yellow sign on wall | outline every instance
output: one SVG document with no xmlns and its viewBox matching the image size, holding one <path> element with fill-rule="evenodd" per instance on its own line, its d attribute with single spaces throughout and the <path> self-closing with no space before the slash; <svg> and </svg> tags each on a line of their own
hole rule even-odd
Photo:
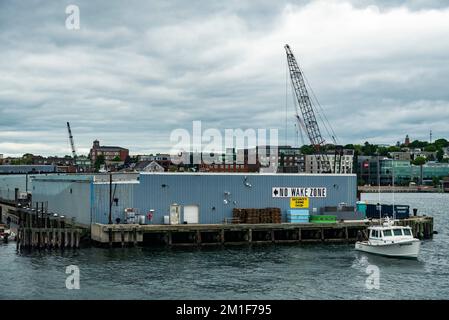
<svg viewBox="0 0 449 320">
<path fill-rule="evenodd" d="M 290 199 L 290 207 L 293 208 L 309 208 L 309 198 L 307 197 L 293 197 L 291 198 Z"/>
</svg>

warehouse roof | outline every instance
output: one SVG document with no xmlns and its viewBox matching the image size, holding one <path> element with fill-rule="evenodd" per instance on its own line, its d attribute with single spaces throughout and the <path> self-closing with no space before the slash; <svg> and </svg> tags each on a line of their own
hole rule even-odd
<svg viewBox="0 0 449 320">
<path fill-rule="evenodd" d="M 221 175 L 226 176 L 230 175 L 247 176 L 356 176 L 356 174 L 335 174 L 327 173 L 323 174 L 311 173 L 264 173 L 250 172 L 252 173 L 244 172 L 225 172 L 227 173 L 219 172 L 141 172 L 140 175 Z"/>
</svg>

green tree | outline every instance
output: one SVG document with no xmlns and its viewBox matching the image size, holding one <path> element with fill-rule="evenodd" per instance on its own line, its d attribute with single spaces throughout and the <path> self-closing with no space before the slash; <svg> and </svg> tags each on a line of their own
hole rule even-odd
<svg viewBox="0 0 449 320">
<path fill-rule="evenodd" d="M 437 157 L 438 162 L 442 162 L 443 160 L 444 153 L 442 149 L 439 149 L 436 154 L 436 159 Z"/>
<path fill-rule="evenodd" d="M 116 156 L 112 161 L 118 162 L 122 160 L 121 159 L 119 156 Z"/>
<path fill-rule="evenodd" d="M 105 157 L 103 155 L 99 155 L 96 160 L 95 163 L 95 169 L 98 171 L 100 169 L 101 165 L 104 165 L 105 163 Z"/>
<path fill-rule="evenodd" d="M 362 146 L 360 145 L 354 145 L 354 152 L 355 156 L 357 156 L 362 154 Z"/>
<path fill-rule="evenodd" d="M 390 146 L 389 148 L 388 146 L 388 151 L 389 153 L 394 152 L 400 152 L 401 150 L 402 149 L 398 146 Z"/>
<path fill-rule="evenodd" d="M 19 164 L 24 165 L 29 165 L 33 164 L 33 159 L 34 155 L 29 153 L 27 153 L 22 156 L 22 159 L 20 159 Z"/>
<path fill-rule="evenodd" d="M 366 156 L 371 156 L 376 154 L 377 150 L 377 146 L 375 145 L 370 144 L 367 140 L 361 148 L 362 154 Z"/>
<path fill-rule="evenodd" d="M 409 144 L 409 147 L 412 148 L 422 148 L 426 147 L 429 143 L 427 141 L 423 141 L 415 140 Z"/>
<path fill-rule="evenodd" d="M 426 158 L 422 157 L 417 157 L 412 163 L 415 165 L 420 166 L 424 165 L 426 162 Z"/>
<path fill-rule="evenodd" d="M 379 147 L 377 151 L 379 155 L 384 156 L 388 156 L 388 152 L 389 153 L 387 148 L 385 147 Z"/>
<path fill-rule="evenodd" d="M 304 154 L 309 155 L 314 153 L 314 147 L 310 145 L 303 145 L 300 149 L 302 154 Z"/>
<path fill-rule="evenodd" d="M 433 178 L 432 176 L 432 182 L 435 187 L 438 186 L 439 186 L 440 182 L 440 177 L 438 177 L 434 176 Z"/>
<path fill-rule="evenodd" d="M 434 144 L 438 150 L 439 149 L 446 147 L 449 147 L 449 141 L 445 139 L 442 138 L 440 139 L 435 140 Z"/>
<path fill-rule="evenodd" d="M 437 150 L 436 146 L 432 144 L 429 145 L 428 144 L 425 148 L 424 146 L 424 151 L 431 152 L 436 152 Z"/>
</svg>

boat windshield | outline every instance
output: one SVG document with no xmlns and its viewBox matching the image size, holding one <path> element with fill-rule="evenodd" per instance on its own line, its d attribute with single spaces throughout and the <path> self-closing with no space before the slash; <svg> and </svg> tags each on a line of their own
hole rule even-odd
<svg viewBox="0 0 449 320">
<path fill-rule="evenodd" d="M 383 236 L 386 237 L 391 237 L 392 235 L 392 230 L 384 230 L 383 232 Z"/>
<path fill-rule="evenodd" d="M 404 235 L 409 236 L 413 235 L 411 234 L 411 230 L 409 229 L 403 229 Z"/>
<path fill-rule="evenodd" d="M 402 233 L 402 229 L 393 229 L 393 232 L 395 236 L 400 236 L 404 235 Z"/>
</svg>

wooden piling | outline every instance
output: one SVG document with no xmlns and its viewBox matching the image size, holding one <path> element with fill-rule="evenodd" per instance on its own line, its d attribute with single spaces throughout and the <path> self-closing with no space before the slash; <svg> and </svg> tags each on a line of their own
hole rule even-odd
<svg viewBox="0 0 449 320">
<path fill-rule="evenodd" d="M 169 231 L 167 234 L 168 238 L 168 245 L 171 246 L 172 244 L 172 232 Z"/>
<path fill-rule="evenodd" d="M 80 241 L 80 237 L 81 235 L 79 231 L 77 231 L 75 232 L 76 242 L 75 240 L 76 245 L 76 249 L 79 249 Z"/>
<path fill-rule="evenodd" d="M 109 228 L 109 247 L 112 247 L 113 245 L 113 237 L 112 228 Z"/>
<path fill-rule="evenodd" d="M 74 238 L 74 231 L 75 230 L 71 229 L 70 234 L 71 235 L 70 238 L 70 247 L 73 249 L 75 245 Z"/>
<path fill-rule="evenodd" d="M 196 244 L 199 245 L 201 244 L 201 239 L 202 241 L 201 237 L 201 233 L 198 229 L 196 232 Z"/>
<path fill-rule="evenodd" d="M 67 248 L 69 244 L 68 237 L 68 231 L 66 228 L 64 231 L 64 248 Z"/>
</svg>

